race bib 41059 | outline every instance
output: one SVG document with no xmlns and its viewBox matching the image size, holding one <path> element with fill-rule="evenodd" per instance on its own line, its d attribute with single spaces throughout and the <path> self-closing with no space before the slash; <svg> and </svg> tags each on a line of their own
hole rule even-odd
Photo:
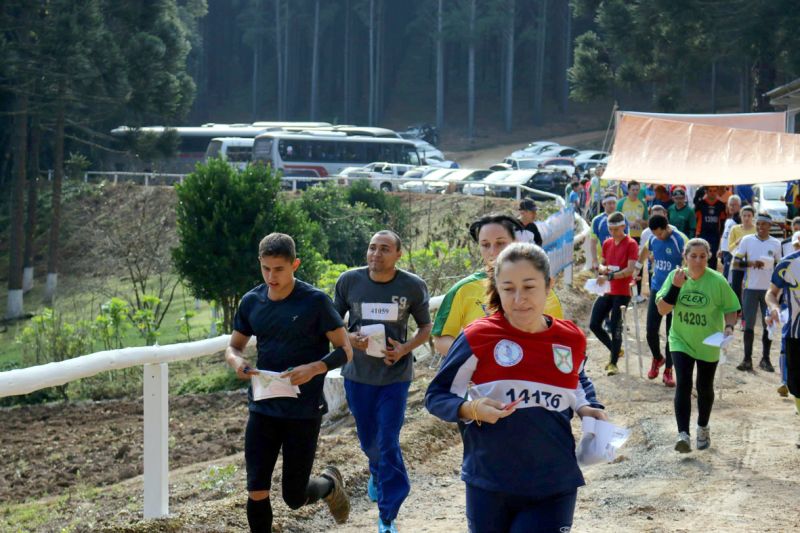
<svg viewBox="0 0 800 533">
<path fill-rule="evenodd" d="M 361 318 L 367 320 L 390 321 L 398 321 L 399 309 L 398 303 L 361 303 Z"/>
</svg>

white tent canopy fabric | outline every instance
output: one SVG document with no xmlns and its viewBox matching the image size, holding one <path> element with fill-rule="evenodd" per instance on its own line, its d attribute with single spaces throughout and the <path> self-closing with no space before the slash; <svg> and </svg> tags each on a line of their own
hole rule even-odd
<svg viewBox="0 0 800 533">
<path fill-rule="evenodd" d="M 623 114 L 661 119 L 710 125 L 715 126 L 782 133 L 786 131 L 786 112 L 743 113 L 723 114 L 678 114 L 623 111 L 617 111 L 615 118 L 617 123 Z"/>
<path fill-rule="evenodd" d="M 800 179 L 800 135 L 701 123 L 693 118 L 691 122 L 661 118 L 657 115 L 622 112 L 617 122 L 611 160 L 604 174 L 604 178 L 628 181 L 633 180 L 649 183 L 695 185 L 731 185 L 764 183 Z M 750 115 L 740 115 L 737 124 L 753 124 L 764 118 L 763 129 L 771 119 L 773 125 L 778 124 L 774 117 L 752 119 Z M 720 115 L 720 124 L 730 124 L 735 120 L 732 115 Z M 703 120 L 710 119 L 715 115 L 700 115 Z"/>
</svg>

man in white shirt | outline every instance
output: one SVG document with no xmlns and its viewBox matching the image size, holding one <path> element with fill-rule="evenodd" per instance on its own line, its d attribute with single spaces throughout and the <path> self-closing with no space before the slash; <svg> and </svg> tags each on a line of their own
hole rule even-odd
<svg viewBox="0 0 800 533">
<path fill-rule="evenodd" d="M 756 233 L 746 236 L 742 239 L 735 256 L 741 268 L 746 269 L 742 298 L 742 310 L 745 323 L 744 340 L 744 360 L 737 366 L 737 370 L 746 371 L 752 370 L 752 354 L 754 338 L 754 327 L 759 309 L 762 321 L 762 338 L 763 354 L 759 367 L 768 372 L 775 372 L 769 358 L 771 343 L 768 334 L 765 318 L 767 311 L 765 297 L 774 269 L 781 257 L 781 242 L 768 234 L 773 220 L 768 213 L 759 213 L 756 222 Z"/>
</svg>

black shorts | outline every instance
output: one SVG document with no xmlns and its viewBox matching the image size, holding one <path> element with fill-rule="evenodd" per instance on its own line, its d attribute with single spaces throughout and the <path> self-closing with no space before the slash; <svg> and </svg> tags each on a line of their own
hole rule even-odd
<svg viewBox="0 0 800 533">
<path fill-rule="evenodd" d="M 250 411 L 245 436 L 245 458 L 247 474 L 247 491 L 270 490 L 273 471 L 281 448 L 283 448 L 282 484 L 284 492 L 305 491 L 313 465 L 321 423 L 321 417 L 310 419 L 289 419 L 273 417 Z"/>
</svg>

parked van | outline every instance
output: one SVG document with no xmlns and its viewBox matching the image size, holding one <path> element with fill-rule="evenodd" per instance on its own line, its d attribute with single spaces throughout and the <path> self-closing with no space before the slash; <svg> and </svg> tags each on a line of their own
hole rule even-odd
<svg viewBox="0 0 800 533">
<path fill-rule="evenodd" d="M 207 146 L 205 159 L 206 163 L 210 158 L 220 158 L 236 169 L 243 170 L 251 161 L 254 138 L 230 137 L 219 137 L 211 140 Z"/>
</svg>

